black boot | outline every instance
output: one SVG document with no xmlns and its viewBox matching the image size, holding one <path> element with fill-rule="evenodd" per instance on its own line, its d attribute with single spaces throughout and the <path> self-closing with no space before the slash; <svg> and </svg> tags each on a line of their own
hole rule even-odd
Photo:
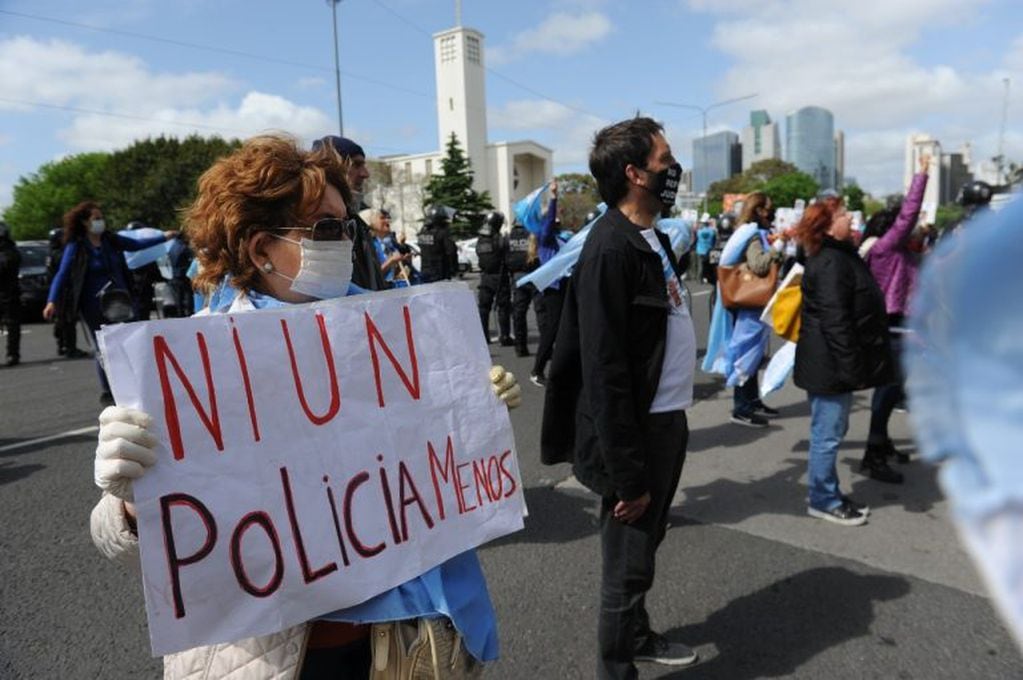
<svg viewBox="0 0 1023 680">
<path fill-rule="evenodd" d="M 908 454 L 901 451 L 896 448 L 891 440 L 888 440 L 884 446 L 885 452 L 888 457 L 894 459 L 897 463 L 904 464 L 911 462 Z"/>
<path fill-rule="evenodd" d="M 517 357 L 526 357 L 530 356 L 530 352 L 527 345 L 516 345 L 515 352 Z"/>
<path fill-rule="evenodd" d="M 895 484 L 902 484 L 904 479 L 902 474 L 892 469 L 887 462 L 887 452 L 884 447 L 873 445 L 868 445 L 860 466 L 860 471 L 866 474 L 871 478 L 881 482 Z"/>
</svg>

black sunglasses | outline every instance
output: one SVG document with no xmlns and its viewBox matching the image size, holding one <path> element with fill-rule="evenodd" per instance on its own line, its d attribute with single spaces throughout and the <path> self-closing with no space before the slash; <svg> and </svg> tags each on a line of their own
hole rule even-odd
<svg viewBox="0 0 1023 680">
<path fill-rule="evenodd" d="M 354 218 L 342 219 L 329 217 L 318 220 L 310 227 L 277 227 L 272 229 L 281 231 L 300 230 L 311 231 L 311 241 L 327 241 L 354 240 L 357 222 Z"/>
</svg>

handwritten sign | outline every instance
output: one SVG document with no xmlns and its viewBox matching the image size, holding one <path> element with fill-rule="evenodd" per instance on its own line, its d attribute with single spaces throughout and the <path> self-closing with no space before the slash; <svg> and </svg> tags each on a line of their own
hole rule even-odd
<svg viewBox="0 0 1023 680">
<path fill-rule="evenodd" d="M 99 339 L 117 403 L 152 413 L 160 440 L 158 463 L 135 484 L 146 607 L 154 655 L 270 633 L 364 601 L 425 572 L 464 551 L 521 528 L 524 504 L 511 426 L 505 407 L 492 393 L 488 377 L 490 363 L 472 294 L 463 284 L 437 284 L 278 309 L 121 325 L 104 329 Z"/>
</svg>

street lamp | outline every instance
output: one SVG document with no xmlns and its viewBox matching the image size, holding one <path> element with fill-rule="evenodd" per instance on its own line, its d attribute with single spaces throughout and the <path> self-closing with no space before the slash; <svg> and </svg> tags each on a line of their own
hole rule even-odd
<svg viewBox="0 0 1023 680">
<path fill-rule="evenodd" d="M 690 109 L 700 112 L 702 116 L 702 158 L 705 174 L 707 171 L 706 144 L 707 130 L 707 113 L 711 110 L 723 106 L 757 97 L 759 93 L 754 93 L 745 96 L 719 101 L 703 107 L 691 104 L 658 101 L 654 103 L 659 105 Z M 706 212 L 707 208 L 707 189 L 709 189 L 709 182 L 703 194 L 703 210 L 700 212 Z M 694 169 L 694 182 L 695 180 L 695 167 Z"/>
<path fill-rule="evenodd" d="M 333 32 L 334 42 L 334 53 L 336 84 L 336 90 L 339 132 L 339 136 L 344 136 L 343 128 L 341 95 L 338 40 L 337 15 L 337 6 L 342 0 L 326 0 L 331 5 L 332 13 Z"/>
</svg>

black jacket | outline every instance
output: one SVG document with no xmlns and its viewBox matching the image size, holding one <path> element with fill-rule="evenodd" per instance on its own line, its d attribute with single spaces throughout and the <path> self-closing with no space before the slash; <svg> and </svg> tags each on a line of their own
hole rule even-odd
<svg viewBox="0 0 1023 680">
<path fill-rule="evenodd" d="M 541 439 L 541 459 L 545 465 L 571 461 L 577 479 L 600 496 L 632 500 L 647 492 L 646 466 L 647 452 L 643 450 L 643 428 L 656 392 L 664 357 L 669 305 L 661 261 L 635 225 L 616 209 L 611 209 L 593 226 L 569 280 L 546 389 Z M 680 271 L 666 235 L 657 233 L 676 273 Z"/>
<path fill-rule="evenodd" d="M 8 238 L 0 238 L 0 302 L 7 304 L 17 303 L 20 295 L 19 273 L 21 261 L 21 256 L 14 241 Z"/>
<path fill-rule="evenodd" d="M 816 255 L 807 257 L 802 282 L 801 326 L 796 352 L 794 375 L 795 384 L 811 393 L 838 394 L 891 383 L 895 377 L 892 362 L 884 297 L 868 267 L 859 256 L 853 244 L 825 237 L 820 251 Z"/>
</svg>

